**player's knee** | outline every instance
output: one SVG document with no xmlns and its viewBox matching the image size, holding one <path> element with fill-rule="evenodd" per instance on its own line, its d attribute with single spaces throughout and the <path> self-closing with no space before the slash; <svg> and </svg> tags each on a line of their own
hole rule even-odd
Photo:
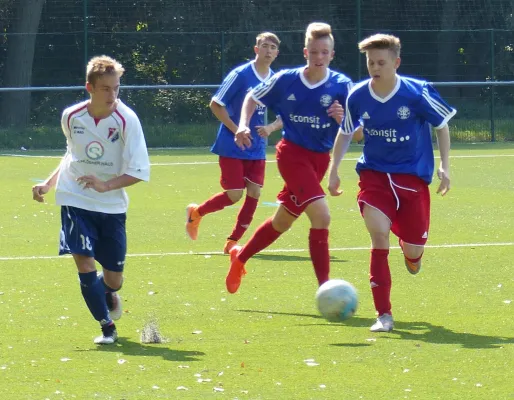
<svg viewBox="0 0 514 400">
<path fill-rule="evenodd" d="M 261 194 L 261 189 L 259 186 L 255 185 L 249 185 L 247 188 L 247 195 L 255 199 L 259 199 Z"/>
<path fill-rule="evenodd" d="M 241 190 L 228 190 L 226 193 L 230 200 L 234 203 L 236 203 L 240 201 L 243 195 L 243 191 Z"/>
</svg>

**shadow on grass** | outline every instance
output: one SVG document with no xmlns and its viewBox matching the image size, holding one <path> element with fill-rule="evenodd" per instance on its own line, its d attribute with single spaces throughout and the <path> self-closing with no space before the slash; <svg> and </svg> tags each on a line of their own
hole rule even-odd
<svg viewBox="0 0 514 400">
<path fill-rule="evenodd" d="M 205 353 L 197 351 L 178 350 L 162 346 L 169 346 L 169 344 L 152 345 L 136 342 L 120 337 L 115 345 L 99 345 L 97 348 L 98 351 L 120 353 L 133 356 L 158 357 L 168 361 L 178 361 L 183 362 L 200 361 L 200 357 L 205 355 Z"/>
<path fill-rule="evenodd" d="M 267 261 L 273 261 L 277 262 L 286 261 L 311 261 L 310 256 L 302 256 L 294 255 L 279 253 L 258 253 L 251 258 L 256 259 Z M 330 256 L 330 262 L 338 263 L 347 262 L 347 260 L 340 259 L 335 256 Z M 199 255 L 208 254 L 213 257 L 216 256 L 227 257 L 228 261 L 228 255 L 219 253 L 214 254 L 208 253 L 198 253 Z M 251 259 L 247 262 L 251 263 Z"/>
<path fill-rule="evenodd" d="M 429 343 L 459 345 L 464 348 L 475 349 L 498 349 L 510 344 L 514 344 L 514 337 L 509 337 L 481 335 L 470 332 L 457 332 L 441 326 L 422 321 L 408 322 L 399 321 L 395 320 L 395 328 L 392 332 L 386 333 L 368 333 L 371 335 L 381 336 L 390 339 L 401 339 Z M 366 318 L 355 316 L 345 321 L 338 323 L 324 322 L 326 323 L 305 324 L 305 326 L 311 326 L 315 325 L 324 326 L 328 325 L 343 326 L 354 328 L 366 328 L 366 331 L 375 322 L 375 318 Z M 320 315 L 314 314 L 294 313 L 241 309 L 240 308 L 239 312 L 253 313 L 299 317 L 309 317 L 318 321 L 325 321 Z M 339 343 L 332 346 L 351 346 L 351 344 L 345 343 Z"/>
</svg>

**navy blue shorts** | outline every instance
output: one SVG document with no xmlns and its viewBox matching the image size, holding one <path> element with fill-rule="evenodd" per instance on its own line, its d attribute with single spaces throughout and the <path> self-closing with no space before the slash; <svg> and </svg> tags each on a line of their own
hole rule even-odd
<svg viewBox="0 0 514 400">
<path fill-rule="evenodd" d="M 92 257 L 101 264 L 103 268 L 111 271 L 122 272 L 124 267 L 127 246 L 126 233 L 126 213 L 112 214 L 90 211 L 70 206 L 61 206 L 61 218 L 62 226 L 60 237 L 59 255 L 68 254 L 77 254 Z"/>
</svg>

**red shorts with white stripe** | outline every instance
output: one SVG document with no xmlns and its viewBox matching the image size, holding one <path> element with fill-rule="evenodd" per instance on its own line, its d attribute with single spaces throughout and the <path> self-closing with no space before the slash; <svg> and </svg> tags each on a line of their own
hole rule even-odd
<svg viewBox="0 0 514 400">
<path fill-rule="evenodd" d="M 325 197 L 325 193 L 320 184 L 328 168 L 330 160 L 330 153 L 325 153 L 313 152 L 287 140 L 283 139 L 276 145 L 277 153 L 276 151 L 277 166 L 285 184 L 282 190 L 277 196 L 278 201 L 293 215 L 299 216 L 311 202 L 319 198 Z"/>
<path fill-rule="evenodd" d="M 357 198 L 362 215 L 365 204 L 366 205 L 376 208 L 388 217 L 391 222 L 391 231 L 406 243 L 417 245 L 425 245 L 428 237 L 430 218 L 430 194 L 427 183 L 417 176 L 404 174 L 391 174 L 370 170 L 361 170 L 359 184 L 360 189 Z"/>
<path fill-rule="evenodd" d="M 246 188 L 246 181 L 250 182 L 262 187 L 264 182 L 265 170 L 265 160 L 249 160 L 224 157 L 220 156 L 219 159 L 219 164 L 221 171 L 220 184 L 224 190 L 241 190 Z"/>
</svg>

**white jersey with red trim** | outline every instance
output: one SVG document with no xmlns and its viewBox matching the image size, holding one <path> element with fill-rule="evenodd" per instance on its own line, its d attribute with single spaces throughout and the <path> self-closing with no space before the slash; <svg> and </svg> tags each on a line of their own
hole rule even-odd
<svg viewBox="0 0 514 400">
<path fill-rule="evenodd" d="M 64 110 L 61 121 L 62 129 L 67 141 L 67 151 L 61 163 L 56 188 L 56 201 L 58 205 L 67 205 L 87 210 L 113 214 L 126 212 L 128 207 L 128 197 L 124 189 L 113 190 L 105 193 L 99 193 L 92 189 L 85 189 L 77 182 L 77 178 L 84 175 L 93 175 L 104 181 L 126 174 L 145 181 L 149 181 L 150 169 L 148 153 L 141 124 L 135 112 L 119 100 L 116 109 L 110 116 L 100 120 L 95 120 L 88 112 L 87 107 L 88 101 L 81 102 Z"/>
</svg>

